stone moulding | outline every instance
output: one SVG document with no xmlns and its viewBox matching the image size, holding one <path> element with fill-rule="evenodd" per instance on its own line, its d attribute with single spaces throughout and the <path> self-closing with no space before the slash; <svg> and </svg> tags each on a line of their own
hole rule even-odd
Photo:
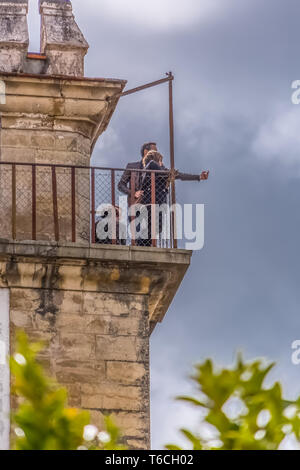
<svg viewBox="0 0 300 470">
<path fill-rule="evenodd" d="M 43 75 L 35 75 L 0 73 L 0 79 L 6 84 L 6 103 L 0 106 L 0 110 L 2 117 L 2 128 L 6 128 L 6 122 L 12 128 L 36 128 L 46 129 L 50 127 L 46 124 L 51 121 L 51 130 L 78 132 L 91 140 L 91 148 L 93 148 L 99 136 L 107 127 L 120 97 L 110 100 L 106 99 L 117 95 L 123 90 L 126 84 L 126 80 L 108 79 L 94 79 L 78 78 Z"/>
</svg>

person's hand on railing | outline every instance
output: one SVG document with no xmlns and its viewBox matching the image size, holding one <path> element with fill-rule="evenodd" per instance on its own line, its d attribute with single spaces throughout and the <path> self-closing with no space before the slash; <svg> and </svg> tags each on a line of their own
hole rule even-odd
<svg viewBox="0 0 300 470">
<path fill-rule="evenodd" d="M 199 181 L 203 180 L 207 180 L 209 175 L 209 171 L 203 171 L 199 176 Z"/>
</svg>

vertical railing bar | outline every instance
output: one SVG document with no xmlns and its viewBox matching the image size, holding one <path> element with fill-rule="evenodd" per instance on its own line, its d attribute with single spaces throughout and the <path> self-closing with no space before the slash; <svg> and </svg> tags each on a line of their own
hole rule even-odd
<svg viewBox="0 0 300 470">
<path fill-rule="evenodd" d="M 156 200 L 156 187 L 155 182 L 156 184 L 155 177 L 155 173 L 151 172 L 151 233 L 152 247 L 156 247 L 157 246 L 156 233 L 156 206 L 155 208 Z M 148 229 L 149 231 L 149 226 Z"/>
<path fill-rule="evenodd" d="M 175 178 L 175 162 L 174 139 L 174 123 L 173 100 L 173 83 L 171 79 L 169 82 L 169 117 L 170 139 L 170 152 L 171 174 L 171 203 L 174 208 L 176 203 Z M 173 245 L 174 248 L 177 248 L 176 223 L 176 216 L 175 211 L 171 210 L 171 229 Z M 168 76 L 172 77 L 172 72 L 170 72 Z"/>
<path fill-rule="evenodd" d="M 115 196 L 115 171 L 113 168 L 111 171 L 111 198 L 112 202 L 111 203 L 113 208 L 115 208 L 116 203 Z M 116 235 L 117 224 L 116 220 L 113 216 L 113 220 L 115 223 L 113 230 L 112 239 L 112 244 L 114 244 L 114 246 L 117 242 L 116 238 L 117 234 Z M 116 212 L 115 213 L 116 215 Z"/>
<path fill-rule="evenodd" d="M 75 168 L 74 166 L 71 170 L 71 195 L 72 215 L 72 242 L 76 243 L 76 210 L 75 191 L 75 177 L 76 179 L 75 172 Z"/>
<path fill-rule="evenodd" d="M 58 214 L 57 193 L 57 187 L 56 168 L 54 164 L 51 168 L 52 170 L 52 186 L 53 206 L 54 227 L 54 228 L 55 239 L 57 243 L 59 240 L 59 231 Z"/>
<path fill-rule="evenodd" d="M 91 181 L 91 190 L 92 206 L 91 210 L 92 214 L 92 218 L 91 229 L 92 233 L 91 234 L 91 239 L 92 243 L 95 243 L 96 239 L 96 232 L 95 234 L 96 228 L 96 223 L 95 219 L 96 215 L 95 202 L 95 170 L 96 169 L 92 168 Z"/>
<path fill-rule="evenodd" d="M 36 238 L 36 166 L 34 163 L 32 166 L 32 240 L 36 240 L 37 236 Z"/>
<path fill-rule="evenodd" d="M 131 174 L 131 182 L 130 186 L 131 190 L 130 199 L 130 214 L 131 214 L 131 209 L 135 204 L 135 172 L 132 171 Z M 135 234 L 136 236 L 135 229 L 135 218 L 133 215 L 130 215 L 130 222 L 131 240 L 131 245 L 134 246 L 135 246 Z"/>
<path fill-rule="evenodd" d="M 12 239 L 15 240 L 16 238 L 16 165 L 14 164 L 12 164 Z"/>
</svg>

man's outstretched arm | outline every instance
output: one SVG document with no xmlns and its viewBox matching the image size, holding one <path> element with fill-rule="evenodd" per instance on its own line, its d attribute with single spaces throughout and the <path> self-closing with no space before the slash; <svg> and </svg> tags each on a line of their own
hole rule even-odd
<svg viewBox="0 0 300 470">
<path fill-rule="evenodd" d="M 207 180 L 209 175 L 209 171 L 204 171 L 199 175 L 198 173 L 197 175 L 182 173 L 178 171 L 176 171 L 175 178 L 183 181 L 196 181 Z"/>
</svg>

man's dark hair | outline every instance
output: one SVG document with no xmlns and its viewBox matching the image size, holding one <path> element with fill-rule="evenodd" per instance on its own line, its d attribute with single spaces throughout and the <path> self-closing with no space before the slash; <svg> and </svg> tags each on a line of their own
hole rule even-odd
<svg viewBox="0 0 300 470">
<path fill-rule="evenodd" d="M 149 143 L 145 143 L 141 148 L 141 155 L 143 159 L 144 155 L 144 151 L 146 150 L 150 150 L 149 151 L 151 150 L 151 146 L 154 145 L 158 145 L 154 142 L 147 142 Z"/>
</svg>

